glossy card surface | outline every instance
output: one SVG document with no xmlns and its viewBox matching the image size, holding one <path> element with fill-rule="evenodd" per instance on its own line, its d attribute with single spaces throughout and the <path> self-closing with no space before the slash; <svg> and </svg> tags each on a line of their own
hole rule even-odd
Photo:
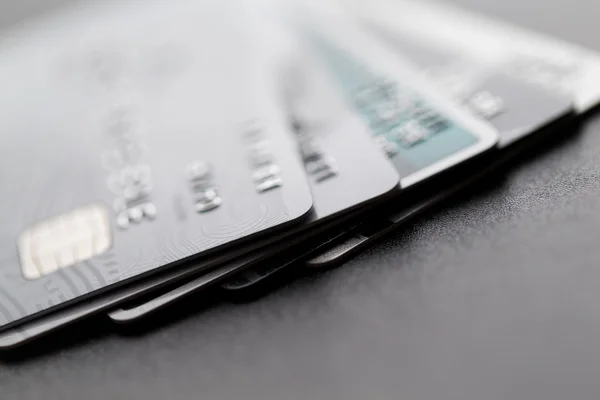
<svg viewBox="0 0 600 400">
<path fill-rule="evenodd" d="M 168 2 L 125 2 L 76 7 L 5 36 L 0 52 L 0 183 L 4 189 L 0 243 L 3 257 L 0 267 L 0 329 L 6 329 L 16 322 L 200 254 L 205 255 L 307 216 L 312 208 L 311 191 L 276 89 L 252 40 L 252 30 L 245 20 L 236 18 L 225 3 L 182 1 Z"/>
<path fill-rule="evenodd" d="M 325 75 L 309 58 L 304 57 L 285 64 L 294 68 L 287 68 L 280 89 L 290 120 L 294 121 L 295 132 L 292 138 L 299 145 L 306 170 L 311 170 L 309 183 L 315 200 L 314 212 L 305 223 L 296 228 L 278 235 L 279 239 L 297 235 L 310 227 L 310 236 L 318 235 L 319 230 L 330 229 L 327 224 L 347 212 L 376 201 L 379 197 L 395 194 L 398 189 L 398 175 L 394 168 L 371 140 L 370 135 L 361 120 L 353 115 Z M 130 319 L 139 318 L 153 312 L 171 302 L 219 282 L 238 271 L 265 261 L 271 252 L 275 254 L 292 249 L 303 254 L 307 249 L 299 250 L 303 239 L 296 238 L 271 246 L 269 240 L 262 240 L 253 244 L 256 248 L 266 247 L 228 263 L 224 257 L 184 266 L 175 271 L 167 271 L 160 276 L 148 281 L 106 295 L 94 301 L 88 308 L 84 303 L 71 313 L 69 309 L 48 315 L 0 335 L 0 347 L 9 348 L 20 345 L 76 321 L 146 294 L 150 291 L 158 290 L 177 281 L 189 281 L 177 290 L 168 292 L 142 307 L 118 310 L 110 314 L 112 319 L 122 323 Z M 219 265 L 223 266 L 199 277 L 197 272 Z M 269 43 L 270 47 L 282 44 Z"/>
</svg>

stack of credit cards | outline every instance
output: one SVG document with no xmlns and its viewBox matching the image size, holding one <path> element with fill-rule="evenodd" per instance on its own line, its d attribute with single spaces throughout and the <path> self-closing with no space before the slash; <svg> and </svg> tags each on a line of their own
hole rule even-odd
<svg viewBox="0 0 600 400">
<path fill-rule="evenodd" d="M 223 0 L 126 1 L 77 3 L 7 33 L 0 43 L 0 181 L 4 190 L 0 242 L 0 349 L 10 349 L 98 313 L 119 324 L 133 323 L 188 296 L 212 288 L 224 295 L 251 293 L 285 272 L 315 271 L 339 265 L 380 238 L 509 165 L 522 150 L 532 148 L 552 135 L 569 133 L 567 123 L 592 110 L 600 100 L 600 54 L 445 4 L 412 0 L 261 1 Z"/>
</svg>

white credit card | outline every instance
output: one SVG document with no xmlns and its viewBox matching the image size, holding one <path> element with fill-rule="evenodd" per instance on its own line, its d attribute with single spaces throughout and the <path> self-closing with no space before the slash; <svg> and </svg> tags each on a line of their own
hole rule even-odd
<svg viewBox="0 0 600 400">
<path fill-rule="evenodd" d="M 357 16 L 367 22 L 384 25 L 411 35 L 423 41 L 429 41 L 463 53 L 467 57 L 548 89 L 571 96 L 577 113 L 584 113 L 600 103 L 600 54 L 577 45 L 501 21 L 496 20 L 453 5 L 421 0 L 377 0 L 368 2 L 359 0 L 339 0 Z"/>
</svg>

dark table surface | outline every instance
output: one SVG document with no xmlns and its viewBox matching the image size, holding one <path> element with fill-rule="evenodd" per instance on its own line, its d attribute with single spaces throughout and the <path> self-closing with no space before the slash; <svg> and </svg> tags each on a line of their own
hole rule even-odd
<svg viewBox="0 0 600 400">
<path fill-rule="evenodd" d="M 392 235 L 340 269 L 297 281 L 248 304 L 221 303 L 204 309 L 196 306 L 206 300 L 198 296 L 135 331 L 116 331 L 102 317 L 58 334 L 22 354 L 0 361 L 0 399 L 13 399 L 226 399 L 341 399 L 505 400 L 510 399 L 600 399 L 600 115 L 589 117 L 576 136 L 515 165 L 506 178 L 450 204 L 403 231 Z M 466 5 L 600 50 L 599 3 L 595 0 L 534 0 L 524 1 L 460 0 Z M 3 28 L 19 23 L 21 18 L 46 11 L 69 0 L 4 1 L 0 6 L 0 22 Z"/>
</svg>

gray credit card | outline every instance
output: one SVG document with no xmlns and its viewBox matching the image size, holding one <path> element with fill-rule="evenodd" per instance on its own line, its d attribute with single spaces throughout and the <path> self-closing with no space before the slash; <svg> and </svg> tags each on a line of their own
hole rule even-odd
<svg viewBox="0 0 600 400">
<path fill-rule="evenodd" d="M 161 308 L 167 298 L 170 302 L 220 281 L 239 270 L 268 260 L 270 256 L 292 249 L 297 253 L 306 240 L 318 235 L 343 221 L 343 215 L 373 204 L 381 199 L 398 193 L 398 173 L 372 140 L 366 126 L 348 107 L 323 71 L 311 62 L 309 58 L 301 57 L 290 62 L 289 74 L 284 74 L 281 88 L 282 96 L 292 127 L 290 137 L 296 144 L 304 164 L 315 203 L 313 212 L 304 223 L 279 235 L 279 241 L 262 250 L 257 250 L 241 258 L 223 265 L 223 257 L 202 263 L 191 263 L 173 271 L 167 271 L 160 276 L 133 286 L 130 290 L 124 289 L 95 300 L 89 307 L 80 306 L 71 313 L 69 309 L 33 321 L 5 334 L 0 334 L 0 348 L 10 348 L 24 343 L 67 324 L 107 309 L 116 307 L 119 303 L 139 297 L 150 291 L 160 289 L 177 281 L 188 281 L 175 292 L 168 292 L 144 306 L 112 313 L 110 317 L 122 322 L 130 318 L 137 318 Z M 222 266 L 198 278 L 199 272 L 218 265 Z M 254 243 L 255 249 L 269 243 Z"/>
<path fill-rule="evenodd" d="M 484 65 L 481 61 L 467 58 L 465 54 L 421 37 L 370 22 L 364 26 L 393 51 L 401 53 L 442 93 L 478 117 L 489 121 L 499 132 L 499 148 L 504 148 L 529 135 L 544 129 L 573 113 L 572 99 Z M 460 182 L 453 182 L 432 196 L 399 211 L 389 219 L 378 217 L 376 221 L 361 229 L 354 227 L 345 235 L 339 232 L 339 238 L 333 243 L 329 243 L 325 252 L 309 258 L 307 264 L 312 267 L 327 267 L 337 264 L 367 246 L 385 233 L 408 221 L 475 182 L 489 171 L 477 171 L 471 176 L 465 176 Z M 248 288 L 281 271 L 288 263 L 282 265 L 266 264 L 237 275 L 223 284 L 223 288 L 234 291 Z"/>
<path fill-rule="evenodd" d="M 403 63 L 393 57 L 389 60 L 387 51 L 377 50 L 375 45 L 360 33 L 344 27 L 329 36 L 314 32 L 307 33 L 305 38 L 309 54 L 314 54 L 322 68 L 327 70 L 327 80 L 343 95 L 355 118 L 361 118 L 368 126 L 372 139 L 389 158 L 400 176 L 402 187 L 409 187 L 463 162 L 492 148 L 497 138 L 496 133 L 485 124 L 479 124 L 476 119 L 426 92 L 427 85 L 415 83 L 414 72 Z M 184 285 L 143 304 L 109 313 L 110 318 L 118 322 L 131 322 L 190 293 L 190 285 Z M 346 48 L 333 44 L 341 38 L 353 48 L 361 45 L 373 55 L 374 69 L 358 60 L 359 55 Z M 355 150 L 344 155 L 358 164 L 363 164 L 363 151 Z M 278 263 L 269 262 L 262 265 L 275 265 L 279 268 L 294 264 L 289 259 Z M 304 115 L 320 115 L 322 108 L 318 103 Z M 323 96 L 322 89 L 328 84 L 324 79 L 311 103 Z M 314 204 L 318 216 L 321 199 L 313 189 Z M 413 133 L 417 130 L 423 132 L 427 129 L 431 130 L 426 137 L 416 138 Z M 241 274 L 255 277 L 257 268 L 252 268 Z M 348 140 L 347 133 L 338 137 L 339 142 Z M 372 180 L 378 180 L 377 175 L 371 174 Z M 343 192 L 329 194 L 338 197 Z M 365 189 L 356 183 L 355 187 Z"/>
<path fill-rule="evenodd" d="M 254 40 L 250 20 L 238 17 L 219 1 L 198 3 L 183 1 L 165 2 L 124 2 L 77 6 L 7 35 L 0 50 L 0 183 L 4 190 L 0 242 L 3 258 L 0 267 L 0 327 L 2 331 L 57 308 L 70 305 L 194 257 L 222 254 L 231 260 L 246 248 L 238 244 L 309 217 L 313 202 L 302 163 L 275 85 Z"/>
</svg>

